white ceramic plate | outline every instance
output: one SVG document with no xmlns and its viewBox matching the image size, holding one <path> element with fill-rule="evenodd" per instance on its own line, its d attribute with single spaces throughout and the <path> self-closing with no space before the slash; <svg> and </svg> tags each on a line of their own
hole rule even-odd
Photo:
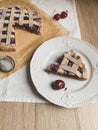
<svg viewBox="0 0 98 130">
<path fill-rule="evenodd" d="M 88 43 L 84 41 L 70 37 L 56 37 L 58 38 L 54 38 L 43 43 L 36 51 L 32 58 L 30 65 L 30 71 L 32 80 L 38 92 L 45 98 L 49 101 L 57 105 L 65 107 L 70 108 L 80 107 L 81 106 L 89 103 L 96 99 L 96 98 L 98 95 L 98 52 L 95 48 L 95 47 Z M 74 79 L 68 78 L 63 77 L 54 75 L 53 74 L 49 74 L 44 71 L 46 67 L 56 60 L 56 58 L 63 54 L 65 52 L 71 49 L 73 49 L 77 51 L 80 56 L 81 56 L 83 61 L 86 66 L 88 74 L 88 79 L 85 81 L 79 81 Z M 58 79 L 64 80 L 67 88 L 66 92 L 65 89 L 57 90 L 53 90 L 51 86 L 51 83 Z"/>
</svg>

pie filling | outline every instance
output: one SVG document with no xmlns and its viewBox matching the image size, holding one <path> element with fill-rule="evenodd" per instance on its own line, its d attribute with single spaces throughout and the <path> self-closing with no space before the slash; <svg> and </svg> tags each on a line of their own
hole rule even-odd
<svg viewBox="0 0 98 130">
<path fill-rule="evenodd" d="M 57 59 L 53 64 L 49 65 L 45 71 L 49 73 L 57 74 L 60 75 L 64 76 L 78 79 L 82 80 L 86 80 L 87 78 L 87 70 L 84 63 L 83 62 L 80 56 L 76 54 L 78 53 L 77 52 L 73 50 L 70 50 L 67 52 L 62 56 Z"/>
<path fill-rule="evenodd" d="M 10 6 L 6 7 L 0 8 L 0 50 L 5 51 L 14 51 L 15 49 L 15 28 L 18 27 L 25 30 L 30 32 L 32 33 L 39 34 L 37 35 L 41 34 L 40 30 L 41 32 L 42 23 L 41 19 L 36 12 L 32 11 L 31 11 L 28 9 L 24 7 L 13 6 L 9 7 Z"/>
</svg>

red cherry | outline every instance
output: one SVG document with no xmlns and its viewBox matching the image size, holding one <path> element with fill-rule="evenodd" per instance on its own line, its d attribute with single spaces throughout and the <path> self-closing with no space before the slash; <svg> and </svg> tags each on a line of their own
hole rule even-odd
<svg viewBox="0 0 98 130">
<path fill-rule="evenodd" d="M 60 18 L 60 13 L 59 15 L 58 13 L 54 15 L 54 19 L 58 21 L 61 17 Z"/>
<path fill-rule="evenodd" d="M 61 89 L 65 87 L 65 82 L 62 80 L 56 80 L 56 81 L 52 83 L 52 88 L 56 90 L 57 90 Z"/>
<path fill-rule="evenodd" d="M 67 10 L 66 12 L 64 11 L 63 10 L 60 16 L 62 20 L 63 19 L 67 17 L 68 15 L 67 11 L 68 12 Z"/>
</svg>

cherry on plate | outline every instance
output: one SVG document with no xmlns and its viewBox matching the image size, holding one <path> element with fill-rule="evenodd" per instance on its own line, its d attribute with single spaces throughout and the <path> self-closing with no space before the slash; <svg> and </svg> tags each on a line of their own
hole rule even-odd
<svg viewBox="0 0 98 130">
<path fill-rule="evenodd" d="M 65 86 L 65 82 L 62 80 L 57 80 L 53 82 L 52 83 L 52 88 L 56 90 L 63 89 Z"/>
</svg>

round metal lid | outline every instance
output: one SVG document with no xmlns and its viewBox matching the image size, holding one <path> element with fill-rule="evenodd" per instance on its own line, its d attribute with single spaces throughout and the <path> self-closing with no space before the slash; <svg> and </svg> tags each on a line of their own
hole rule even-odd
<svg viewBox="0 0 98 130">
<path fill-rule="evenodd" d="M 5 72 L 9 72 L 14 69 L 15 65 L 15 63 L 13 59 L 9 56 L 5 56 L 7 55 L 0 57 L 0 71 Z"/>
</svg>

